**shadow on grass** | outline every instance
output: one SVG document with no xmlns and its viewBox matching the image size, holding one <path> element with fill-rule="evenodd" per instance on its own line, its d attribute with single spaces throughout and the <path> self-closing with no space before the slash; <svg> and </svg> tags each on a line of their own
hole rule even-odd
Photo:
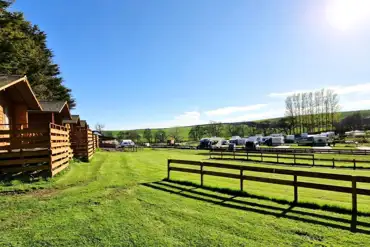
<svg viewBox="0 0 370 247">
<path fill-rule="evenodd" d="M 12 181 L 17 180 L 23 182 L 21 183 L 26 183 L 30 184 L 47 178 L 48 174 L 48 172 L 44 170 L 37 170 L 39 171 L 35 171 L 15 172 L 9 172 L 0 174 L 0 181 L 2 182 L 3 186 L 13 186 Z"/>
<path fill-rule="evenodd" d="M 169 180 L 165 179 L 161 181 L 149 183 L 143 183 L 142 185 L 150 188 L 182 196 L 188 198 L 194 199 L 226 207 L 278 217 L 301 221 L 344 230 L 351 230 L 351 219 L 348 219 L 299 210 L 300 209 L 319 209 L 334 213 L 338 213 L 346 215 L 350 218 L 351 210 L 339 207 L 326 205 L 320 205 L 312 203 L 296 203 L 285 200 L 270 198 L 252 194 L 242 191 L 215 187 L 205 186 L 200 187 L 199 185 L 191 182 L 174 180 Z M 258 203 L 237 199 L 237 197 L 244 198 L 252 198 L 262 200 Z M 357 228 L 360 226 L 370 228 L 370 223 L 357 221 Z M 370 234 L 370 229 L 357 229 L 356 232 L 367 234 Z M 272 201 L 280 205 L 268 205 L 263 203 L 263 201 Z M 360 212 L 359 211 L 358 216 L 370 216 L 370 213 Z M 211 192 L 221 193 L 225 195 L 218 195 Z M 339 223 L 349 224 L 348 226 L 337 224 Z M 290 205 L 290 207 L 286 208 L 281 205 Z M 192 186 L 187 188 L 181 186 Z M 318 221 L 320 220 L 325 220 L 328 222 Z"/>
</svg>

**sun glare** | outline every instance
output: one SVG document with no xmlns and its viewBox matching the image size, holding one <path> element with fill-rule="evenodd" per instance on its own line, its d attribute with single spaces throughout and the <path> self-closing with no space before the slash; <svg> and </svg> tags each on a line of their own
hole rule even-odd
<svg viewBox="0 0 370 247">
<path fill-rule="evenodd" d="M 370 0 L 333 0 L 328 3 L 326 10 L 326 15 L 327 19 L 331 26 L 335 28 L 343 31 L 364 23 L 364 21 L 369 21 L 370 11 Z"/>
</svg>

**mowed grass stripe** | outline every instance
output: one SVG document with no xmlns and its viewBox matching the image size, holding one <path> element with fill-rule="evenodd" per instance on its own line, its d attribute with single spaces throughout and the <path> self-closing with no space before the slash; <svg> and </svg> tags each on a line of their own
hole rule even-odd
<svg viewBox="0 0 370 247">
<path fill-rule="evenodd" d="M 265 184 L 245 181 L 245 189 L 248 193 L 265 195 L 265 199 L 235 196 L 199 188 L 193 185 L 183 185 L 161 180 L 166 176 L 167 158 L 198 160 L 206 158 L 192 151 L 164 151 L 145 151 L 134 153 L 125 153 L 97 152 L 90 163 L 74 163 L 66 172 L 48 181 L 41 181 L 31 184 L 15 181 L 0 188 L 24 190 L 25 194 L 0 196 L 0 228 L 1 234 L 0 245 L 35 246 L 55 245 L 60 246 L 202 246 L 318 246 L 367 246 L 370 242 L 370 235 L 366 233 L 352 233 L 348 230 L 350 215 L 299 207 L 293 207 L 266 199 L 267 197 L 293 199 L 293 188 Z M 302 191 L 299 198 L 309 201 L 315 200 L 319 203 L 343 202 L 343 207 L 347 199 L 336 194 L 329 196 Z M 239 188 L 239 181 L 205 176 L 205 184 L 222 188 Z M 179 179 L 199 183 L 199 175 L 174 174 Z M 361 216 L 357 219 L 364 224 L 358 227 L 363 230 L 369 230 L 370 217 Z M 368 172 L 332 170 L 342 174 L 367 174 Z M 360 210 L 370 210 L 366 206 Z M 31 189 L 36 186 L 44 189 Z M 306 168 L 312 172 L 316 169 Z M 359 198 L 359 205 L 363 198 Z M 235 164 L 239 162 L 229 162 Z"/>
</svg>

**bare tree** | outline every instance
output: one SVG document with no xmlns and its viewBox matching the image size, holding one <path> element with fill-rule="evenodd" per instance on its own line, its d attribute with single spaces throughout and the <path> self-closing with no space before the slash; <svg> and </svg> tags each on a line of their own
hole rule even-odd
<svg viewBox="0 0 370 247">
<path fill-rule="evenodd" d="M 338 94 L 335 94 L 333 90 L 327 90 L 323 89 L 318 91 L 312 92 L 296 93 L 286 98 L 285 103 L 285 115 L 292 128 L 293 133 L 297 132 L 301 133 L 305 131 L 309 132 L 313 132 L 332 129 L 338 120 L 339 102 Z"/>
<path fill-rule="evenodd" d="M 331 129 L 334 129 L 335 124 L 338 122 L 339 113 L 340 107 L 339 102 L 339 98 L 337 94 L 332 90 L 327 90 L 327 95 L 329 107 L 330 119 Z"/>
<path fill-rule="evenodd" d="M 101 123 L 97 123 L 95 126 L 95 128 L 98 132 L 99 130 L 99 133 L 103 133 L 102 132 L 105 127 L 105 125 Z"/>
<path fill-rule="evenodd" d="M 312 132 L 314 128 L 314 105 L 313 92 L 309 92 L 308 95 L 307 103 L 308 105 L 308 111 L 309 127 L 309 131 L 311 131 Z"/>
<path fill-rule="evenodd" d="M 299 130 L 302 134 L 302 121 L 301 104 L 301 95 L 298 93 L 293 95 L 293 103 L 295 111 L 295 116 L 297 116 L 297 122 L 298 132 Z"/>
<path fill-rule="evenodd" d="M 320 98 L 321 96 L 320 91 L 316 91 L 315 94 L 315 104 L 314 102 L 315 108 L 315 129 L 316 127 L 319 132 L 320 129 L 320 106 L 321 102 Z"/>
<path fill-rule="evenodd" d="M 293 96 L 288 96 L 285 101 L 285 105 L 286 107 L 285 112 L 285 116 L 286 116 L 289 123 L 294 132 L 296 121 L 296 117 L 294 109 L 293 100 Z"/>
</svg>

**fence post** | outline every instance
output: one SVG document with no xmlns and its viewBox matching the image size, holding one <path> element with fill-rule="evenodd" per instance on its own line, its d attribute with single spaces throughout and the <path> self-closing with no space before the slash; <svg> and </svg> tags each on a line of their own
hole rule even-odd
<svg viewBox="0 0 370 247">
<path fill-rule="evenodd" d="M 235 150 L 233 150 L 234 159 L 235 161 Z"/>
<path fill-rule="evenodd" d="M 356 159 L 353 159 L 354 166 L 353 168 L 355 171 L 356 167 Z"/>
<path fill-rule="evenodd" d="M 294 161 L 293 165 L 297 164 L 296 163 L 296 153 L 294 152 L 293 156 L 294 154 Z"/>
<path fill-rule="evenodd" d="M 315 164 L 314 154 L 312 154 L 312 166 L 316 165 Z"/>
<path fill-rule="evenodd" d="M 247 154 L 247 162 L 249 159 L 249 155 L 248 150 L 246 154 Z"/>
<path fill-rule="evenodd" d="M 279 163 L 279 153 L 277 153 L 277 163 Z"/>
<path fill-rule="evenodd" d="M 298 192 L 297 179 L 297 175 L 294 175 L 294 203 L 296 204 L 298 201 Z"/>
<path fill-rule="evenodd" d="M 200 168 L 201 176 L 201 186 L 203 186 L 203 163 L 201 163 L 200 166 L 201 170 Z"/>
<path fill-rule="evenodd" d="M 357 193 L 356 182 L 356 178 L 354 175 L 352 178 L 352 212 L 351 227 L 351 231 L 356 231 L 357 219 Z"/>
<path fill-rule="evenodd" d="M 49 168 L 48 172 L 51 178 L 53 176 L 53 172 L 52 174 L 53 168 L 53 164 L 52 155 L 53 149 L 52 142 L 53 144 L 52 135 L 51 128 L 52 130 L 52 125 L 50 122 L 48 130 L 49 140 L 48 139 L 49 143 L 48 145 L 49 147 Z"/>
<path fill-rule="evenodd" d="M 171 160 L 169 159 L 168 158 L 167 165 L 167 179 L 170 180 L 170 164 Z"/>
<path fill-rule="evenodd" d="M 332 162 L 332 168 L 335 168 L 335 161 L 333 157 Z"/>
<path fill-rule="evenodd" d="M 243 169 L 244 168 L 240 167 L 240 190 L 243 191 Z"/>
<path fill-rule="evenodd" d="M 211 159 L 212 158 L 211 149 L 209 151 L 209 159 Z"/>
<path fill-rule="evenodd" d="M 261 162 L 263 162 L 262 150 L 260 153 L 261 158 Z"/>
</svg>

